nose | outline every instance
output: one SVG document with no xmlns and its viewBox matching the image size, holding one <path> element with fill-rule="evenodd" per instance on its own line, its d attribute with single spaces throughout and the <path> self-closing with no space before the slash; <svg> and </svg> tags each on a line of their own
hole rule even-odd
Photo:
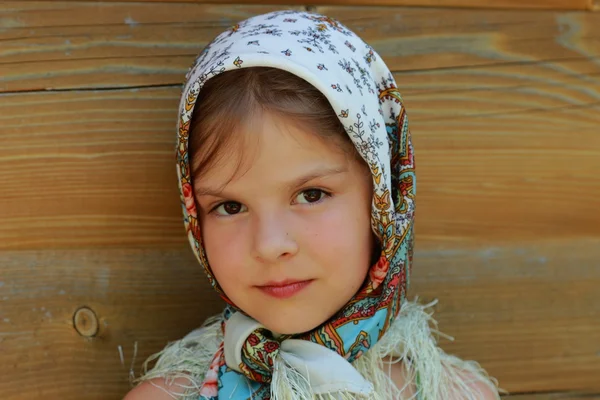
<svg viewBox="0 0 600 400">
<path fill-rule="evenodd" d="M 254 241 L 253 242 L 253 249 L 255 257 L 261 261 L 266 262 L 274 262 L 291 257 L 297 253 L 298 249 L 298 245 L 292 234 L 293 230 L 292 221 L 289 221 L 283 213 L 279 214 L 270 212 L 270 213 L 255 217 L 253 223 L 254 227 L 253 232 Z"/>
</svg>

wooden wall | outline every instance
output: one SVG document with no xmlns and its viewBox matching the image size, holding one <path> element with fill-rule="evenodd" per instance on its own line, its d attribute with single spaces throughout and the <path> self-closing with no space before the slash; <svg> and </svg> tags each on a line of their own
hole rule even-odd
<svg viewBox="0 0 600 400">
<path fill-rule="evenodd" d="M 179 2 L 5 1 L 0 4 L 0 393 L 1 399 L 120 399 L 129 388 L 128 377 L 131 363 L 138 372 L 143 358 L 185 334 L 222 306 L 207 286 L 186 242 L 178 202 L 173 152 L 178 95 L 185 71 L 208 40 L 240 19 L 275 9 L 307 7 L 340 19 L 372 44 L 393 69 L 409 110 L 418 160 L 417 254 L 411 293 L 427 300 L 439 298 L 436 314 L 442 331 L 456 337 L 455 342 L 441 341 L 445 350 L 480 362 L 518 400 L 600 398 L 600 17 L 589 0 L 427 0 L 380 0 L 387 7 L 345 6 L 346 2 L 332 0 L 327 7 L 307 1 L 297 5 L 207 4 Z M 538 10 L 485 9 L 489 6 L 534 8 Z M 440 7 L 403 7 L 415 3 Z"/>
<path fill-rule="evenodd" d="M 310 6 L 321 5 L 362 6 L 369 5 L 382 6 L 380 5 L 390 6 L 445 7 L 474 8 L 509 9 L 531 9 L 538 10 L 542 9 L 557 10 L 598 10 L 600 3 L 598 0 L 291 0 L 286 3 L 287 5 Z M 272 4 L 279 5 L 284 4 L 278 0 L 158 0 L 143 0 L 147 2 L 192 3 L 213 4 Z M 136 2 L 140 0 L 122 0 L 126 2 Z M 54 0 L 44 0 L 47 1 L 56 1 Z M 94 1 L 103 1 L 101 0 L 91 0 Z"/>
</svg>

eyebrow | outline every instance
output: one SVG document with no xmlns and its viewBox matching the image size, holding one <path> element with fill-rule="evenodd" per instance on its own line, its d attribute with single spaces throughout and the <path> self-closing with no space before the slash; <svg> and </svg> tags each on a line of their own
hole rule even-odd
<svg viewBox="0 0 600 400">
<path fill-rule="evenodd" d="M 292 189 L 302 186 L 311 181 L 315 179 L 327 177 L 329 176 L 341 174 L 347 172 L 347 168 L 323 168 L 321 169 L 317 169 L 311 172 L 296 179 L 289 184 L 289 188 Z"/>
<path fill-rule="evenodd" d="M 347 168 L 320 168 L 312 171 L 295 179 L 286 185 L 291 189 L 293 189 L 302 186 L 311 181 L 317 179 L 340 174 L 348 172 Z M 196 191 L 197 196 L 208 196 L 221 197 L 226 184 L 219 188 L 215 188 L 199 186 Z"/>
</svg>

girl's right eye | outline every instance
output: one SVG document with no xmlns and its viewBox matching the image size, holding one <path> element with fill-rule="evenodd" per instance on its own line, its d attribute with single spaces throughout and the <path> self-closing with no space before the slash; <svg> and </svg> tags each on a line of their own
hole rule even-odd
<svg viewBox="0 0 600 400">
<path fill-rule="evenodd" d="M 220 216 L 229 216 L 237 214 L 246 211 L 246 208 L 240 203 L 232 201 L 228 201 L 220 204 L 213 209 L 213 212 Z"/>
</svg>

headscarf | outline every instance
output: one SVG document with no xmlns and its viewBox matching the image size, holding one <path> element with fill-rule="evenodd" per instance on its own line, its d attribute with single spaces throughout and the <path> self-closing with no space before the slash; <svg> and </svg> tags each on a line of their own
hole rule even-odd
<svg viewBox="0 0 600 400">
<path fill-rule="evenodd" d="M 219 345 L 200 392 L 203 399 L 267 399 L 281 395 L 286 386 L 292 395 L 307 381 L 314 395 L 337 394 L 368 397 L 373 388 L 351 366 L 382 338 L 399 313 L 409 282 L 412 258 L 415 199 L 415 178 L 413 152 L 406 111 L 392 74 L 380 56 L 367 44 L 340 22 L 324 16 L 307 12 L 281 11 L 253 17 L 237 24 L 214 39 L 201 53 L 187 75 L 179 110 L 177 154 L 177 167 L 182 208 L 188 237 L 194 253 L 204 269 L 212 285 L 228 304 L 223 316 L 224 342 Z M 351 300 L 329 320 L 310 332 L 276 339 L 264 326 L 248 317 L 229 300 L 214 277 L 203 247 L 200 227 L 192 194 L 188 148 L 190 124 L 196 101 L 206 81 L 223 72 L 247 67 L 271 67 L 285 70 L 305 80 L 319 90 L 327 99 L 359 153 L 370 168 L 373 184 L 371 219 L 372 228 L 381 246 L 381 253 L 376 263 L 370 267 L 365 283 Z"/>
</svg>

